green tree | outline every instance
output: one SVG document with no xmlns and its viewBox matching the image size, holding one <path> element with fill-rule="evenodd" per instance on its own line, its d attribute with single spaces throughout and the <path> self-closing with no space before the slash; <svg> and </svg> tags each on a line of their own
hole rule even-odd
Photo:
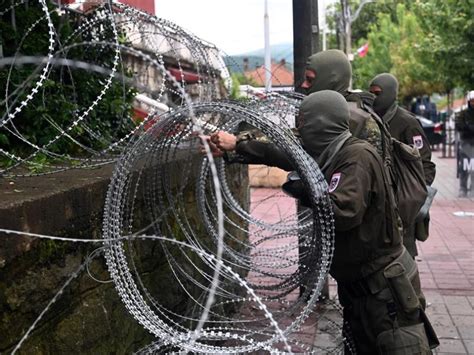
<svg viewBox="0 0 474 355">
<path fill-rule="evenodd" d="M 231 98 L 236 99 L 239 97 L 240 93 L 240 89 L 241 81 L 245 79 L 245 76 L 242 74 L 236 73 L 232 73 L 231 75 L 232 85 L 230 95 Z"/>
<path fill-rule="evenodd" d="M 352 39 L 352 43 L 356 44 L 358 40 L 362 38 L 367 38 L 371 27 L 376 24 L 380 15 L 385 14 L 390 16 L 393 22 L 395 19 L 395 13 L 396 5 L 400 0 L 396 1 L 392 0 L 381 0 L 377 1 L 371 2 L 365 5 L 360 12 L 356 20 L 351 24 Z M 361 4 L 361 0 L 356 0 L 350 2 L 351 9 L 353 16 Z"/>
<path fill-rule="evenodd" d="M 396 21 L 396 8 L 397 4 L 402 3 L 409 8 L 414 0 L 375 0 L 365 3 L 363 7 L 358 11 L 363 0 L 348 0 L 351 11 L 351 16 L 354 20 L 351 24 L 351 41 L 355 46 L 361 38 L 367 38 L 372 26 L 377 24 L 379 16 L 383 14 L 389 15 L 392 21 Z M 341 4 L 342 0 L 327 5 L 326 14 L 326 21 L 331 32 L 328 37 L 328 48 L 343 48 L 337 36 L 337 31 L 343 31 L 343 29 L 337 27 L 342 25 L 341 20 L 342 16 L 341 11 Z"/>
<path fill-rule="evenodd" d="M 433 67 L 432 75 L 436 75 L 444 84 L 446 92 L 457 86 L 467 89 L 472 89 L 474 84 L 474 0 L 432 0 L 415 2 L 414 10 L 425 35 L 421 38 L 420 49 L 423 55 L 431 60 Z"/>
<path fill-rule="evenodd" d="M 354 87 L 358 88 L 367 89 L 370 81 L 376 74 L 384 72 L 390 72 L 393 66 L 391 55 L 391 43 L 398 43 L 400 39 L 397 27 L 388 14 L 379 14 L 377 23 L 370 26 L 370 30 L 368 34 L 368 39 L 359 39 L 358 45 L 363 45 L 367 40 L 369 44 L 369 51 L 365 57 L 355 57 L 353 62 L 354 82 Z"/>
<path fill-rule="evenodd" d="M 400 95 L 402 99 L 407 100 L 414 96 L 425 94 L 450 92 L 454 88 L 472 89 L 474 81 L 474 0 L 379 0 L 365 5 L 358 18 L 352 24 L 352 36 L 353 50 L 369 41 L 369 51 L 366 57 L 356 57 L 353 63 L 354 71 L 354 87 L 366 89 L 371 78 L 382 72 L 392 72 L 400 82 Z M 332 15 L 327 22 L 335 28 L 341 4 L 337 3 L 331 7 Z M 355 12 L 362 0 L 350 0 L 351 12 Z M 334 49 L 335 36 L 330 41 Z"/>
<path fill-rule="evenodd" d="M 256 86 L 258 85 L 252 78 L 248 78 L 245 74 L 246 73 L 239 73 L 235 72 L 231 74 L 232 84 L 232 86 L 230 96 L 231 98 L 235 99 L 239 98 L 240 94 L 240 85 L 245 85 Z"/>
<path fill-rule="evenodd" d="M 418 96 L 438 92 L 443 89 L 443 83 L 438 75 L 436 75 L 436 69 L 433 65 L 433 61 L 421 51 L 421 42 L 426 35 L 419 24 L 419 19 L 413 12 L 409 11 L 402 5 L 397 5 L 397 12 L 398 26 L 400 41 L 398 44 L 391 44 L 391 56 L 393 64 L 392 73 L 398 78 L 400 86 L 399 95 L 406 100 Z"/>
<path fill-rule="evenodd" d="M 441 90 L 443 86 L 439 76 L 434 73 L 433 62 L 421 49 L 421 42 L 425 34 L 419 24 L 418 17 L 403 4 L 397 4 L 395 16 L 391 14 L 380 14 L 376 23 L 372 25 L 368 34 L 369 50 L 368 55 L 362 58 L 356 56 L 354 63 L 355 82 L 357 86 L 366 89 L 371 79 L 376 75 L 383 72 L 390 72 L 396 76 L 400 84 L 400 97 L 404 102 L 415 96 L 436 92 Z M 366 40 L 362 39 L 359 44 Z"/>
<path fill-rule="evenodd" d="M 56 140 L 46 148 L 51 152 L 79 157 L 91 155 L 84 147 L 100 150 L 106 147 L 113 141 L 130 131 L 133 124 L 130 119 L 131 105 L 135 92 L 120 81 L 113 81 L 94 109 L 89 112 L 86 119 L 68 132 L 72 139 L 63 137 L 55 140 L 57 136 L 86 110 L 103 90 L 106 76 L 73 67 L 52 66 L 39 91 L 10 123 L 0 129 L 0 148 L 23 158 L 33 153 L 37 150 L 19 138 L 18 133 L 32 144 L 42 146 Z M 17 5 L 13 11 L 5 11 L 11 2 L 3 2 L 0 6 L 1 17 L 0 26 L 0 39 L 5 57 L 44 56 L 48 53 L 49 39 L 48 33 L 49 29 L 40 2 Z M 18 106 L 31 91 L 32 85 L 38 81 L 41 71 L 34 73 L 38 65 L 24 65 L 20 67 L 6 67 L 0 68 L 0 92 L 3 100 L 0 104 L 2 115 Z M 62 46 L 91 41 L 91 30 L 76 34 L 72 41 L 67 41 L 79 21 L 73 14 L 59 16 L 55 10 L 49 14 L 57 31 L 55 52 Z M 108 68 L 112 67 L 114 52 L 113 48 L 107 48 L 78 46 L 70 49 L 64 54 L 67 58 L 95 64 Z M 104 23 L 101 34 L 103 40 L 112 40 L 111 29 Z M 8 165 L 14 163 L 8 158 L 0 155 L 0 165 Z M 43 154 L 37 154 L 36 161 L 42 163 L 48 159 Z"/>
</svg>

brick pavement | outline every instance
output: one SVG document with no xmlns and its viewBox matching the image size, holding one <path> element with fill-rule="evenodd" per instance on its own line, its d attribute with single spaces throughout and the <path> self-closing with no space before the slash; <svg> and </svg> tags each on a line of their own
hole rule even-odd
<svg viewBox="0 0 474 355">
<path fill-rule="evenodd" d="M 474 213 L 474 198 L 457 198 L 459 182 L 456 178 L 456 163 L 454 158 L 440 158 L 441 153 L 434 151 L 433 160 L 437 166 L 437 174 L 433 185 L 438 191 L 431 209 L 431 217 L 430 236 L 428 240 L 419 244 L 419 254 L 417 260 L 420 271 L 422 286 L 428 302 L 427 312 L 440 339 L 441 345 L 437 350 L 436 354 L 474 354 L 474 216 L 469 213 Z M 296 338 L 301 337 L 307 345 L 313 338 L 315 352 L 321 353 L 321 347 L 328 343 L 327 334 L 311 333 L 311 326 L 315 326 L 313 317 L 310 324 L 303 327 L 304 331 L 295 334 Z M 276 218 L 279 213 L 287 208 L 291 208 L 291 200 L 280 194 L 281 198 L 273 209 L 267 204 L 262 204 L 260 208 L 253 203 L 253 215 L 267 215 L 271 214 Z M 278 191 L 274 189 L 252 189 L 252 195 L 261 199 Z M 331 296 L 334 296 L 334 282 L 330 281 Z"/>
<path fill-rule="evenodd" d="M 293 354 L 310 353 L 333 353 L 335 349 L 341 348 L 342 338 L 340 333 L 341 313 L 340 307 L 333 300 L 317 306 L 317 311 L 312 313 L 308 319 L 294 332 L 288 338 L 292 347 Z M 253 216 L 268 223 L 273 223 L 283 221 L 290 224 L 296 223 L 296 204 L 294 199 L 286 195 L 278 188 L 251 188 L 251 212 Z M 297 241 L 295 235 L 282 237 L 259 243 L 257 248 L 288 246 L 290 243 L 296 245 Z M 294 313 L 278 319 L 279 328 L 285 329 L 300 313 L 302 309 L 298 308 Z M 276 281 L 270 276 L 256 278 L 254 273 L 250 272 L 247 278 L 251 281 Z M 250 225 L 250 242 L 257 242 L 253 233 L 255 229 L 259 234 L 258 239 L 266 235 L 258 228 Z M 290 303 L 295 301 L 299 293 L 298 289 L 289 294 L 284 298 Z M 294 249 L 286 255 L 296 260 L 298 249 Z M 290 272 L 295 271 L 297 266 L 295 264 L 284 270 Z M 272 311 L 279 311 L 270 303 L 266 307 Z M 279 343 L 274 345 L 279 350 L 284 350 L 283 344 Z M 248 311 L 243 306 L 242 314 L 245 318 Z M 255 354 L 267 354 L 263 350 Z M 254 310 L 253 316 L 257 315 Z"/>
<path fill-rule="evenodd" d="M 456 179 L 456 161 L 452 158 L 440 158 L 441 152 L 433 152 L 433 159 L 437 167 L 437 174 L 433 184 L 438 190 L 431 209 L 430 237 L 427 241 L 418 244 L 419 254 L 417 258 L 423 288 L 428 304 L 427 312 L 440 339 L 441 345 L 435 353 L 442 354 L 469 354 L 474 353 L 474 216 L 469 216 L 466 212 L 474 214 L 474 198 L 458 198 L 459 180 Z"/>
</svg>

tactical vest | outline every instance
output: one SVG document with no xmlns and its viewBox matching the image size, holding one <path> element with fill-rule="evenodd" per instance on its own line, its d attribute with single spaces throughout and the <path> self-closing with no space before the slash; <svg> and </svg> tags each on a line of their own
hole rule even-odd
<svg viewBox="0 0 474 355">
<path fill-rule="evenodd" d="M 383 137 L 381 133 L 380 129 L 377 123 L 373 118 L 370 113 L 366 111 L 361 108 L 361 102 L 348 101 L 350 115 L 349 128 L 353 136 L 354 136 L 360 139 L 368 141 L 371 145 L 375 147 L 378 153 L 383 157 L 383 143 L 382 141 Z"/>
<path fill-rule="evenodd" d="M 375 147 L 382 157 L 393 189 L 395 202 L 397 206 L 400 217 L 405 225 L 409 225 L 413 224 L 420 209 L 423 205 L 427 196 L 427 191 L 425 183 L 422 161 L 418 149 L 411 145 L 406 144 L 392 137 L 389 132 L 387 127 L 380 117 L 372 109 L 361 100 L 348 102 L 350 111 L 350 128 L 353 135 L 361 139 L 366 140 Z M 355 95 L 351 95 L 352 100 Z"/>
</svg>

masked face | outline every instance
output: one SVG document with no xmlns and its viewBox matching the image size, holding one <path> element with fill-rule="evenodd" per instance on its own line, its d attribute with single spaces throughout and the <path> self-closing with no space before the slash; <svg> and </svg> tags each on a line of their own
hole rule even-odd
<svg viewBox="0 0 474 355">
<path fill-rule="evenodd" d="M 305 74 L 305 80 L 301 86 L 305 91 L 308 94 L 324 90 L 331 90 L 343 93 L 347 91 L 349 87 L 352 74 L 352 71 L 350 63 L 347 57 L 342 51 L 336 50 L 326 50 L 328 51 L 319 52 L 309 57 L 307 63 Z"/>
<path fill-rule="evenodd" d="M 376 113 L 382 117 L 392 105 L 396 102 L 398 94 L 398 82 L 396 78 L 392 75 L 388 73 L 384 73 L 378 75 L 374 78 L 370 84 L 370 92 L 374 94 L 376 97 L 374 101 L 373 107 Z"/>
<path fill-rule="evenodd" d="M 298 129 L 306 151 L 314 158 L 317 159 L 327 146 L 342 133 L 349 130 L 349 112 L 347 103 L 343 96 L 335 91 L 323 90 L 309 95 L 303 100 L 300 106 L 300 111 L 302 118 L 299 123 Z"/>
<path fill-rule="evenodd" d="M 316 72 L 310 69 L 306 69 L 305 72 L 305 79 L 301 86 L 305 91 L 306 94 L 309 94 L 309 91 L 313 84 L 316 78 Z"/>
<path fill-rule="evenodd" d="M 378 87 L 380 86 L 374 85 L 372 86 L 371 86 L 369 91 L 377 97 L 378 96 L 381 94 L 382 94 L 382 88 Z"/>
</svg>

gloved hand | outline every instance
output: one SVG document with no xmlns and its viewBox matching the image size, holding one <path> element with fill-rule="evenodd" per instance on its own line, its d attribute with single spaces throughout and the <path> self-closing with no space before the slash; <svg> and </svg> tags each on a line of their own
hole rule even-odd
<svg viewBox="0 0 474 355">
<path fill-rule="evenodd" d="M 301 179 L 296 171 L 291 171 L 287 176 L 287 181 L 282 185 L 282 189 L 285 193 L 291 197 L 298 199 L 302 205 L 306 207 L 310 207 L 310 204 L 307 192 Z"/>
</svg>

